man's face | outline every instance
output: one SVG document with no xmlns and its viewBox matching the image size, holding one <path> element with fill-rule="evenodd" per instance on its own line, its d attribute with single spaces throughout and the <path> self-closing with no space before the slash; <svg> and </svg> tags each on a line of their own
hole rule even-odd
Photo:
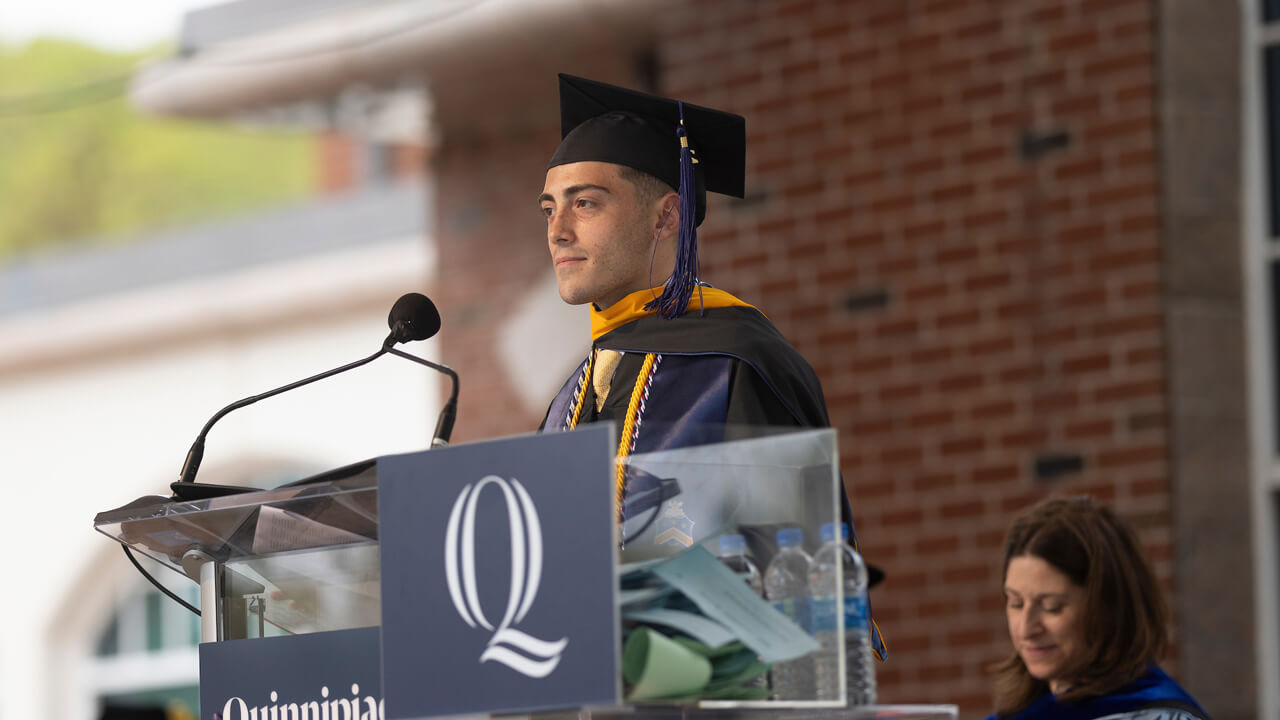
<svg viewBox="0 0 1280 720">
<path fill-rule="evenodd" d="M 642 206 L 634 185 L 622 177 L 619 166 L 601 162 L 579 162 L 553 167 L 547 171 L 545 184 L 539 202 L 547 223 L 547 237 L 561 298 L 568 304 L 594 303 L 601 309 L 611 306 L 629 293 L 659 285 L 670 275 L 674 259 L 654 257 L 653 251 L 660 215 L 660 208 Z"/>
</svg>

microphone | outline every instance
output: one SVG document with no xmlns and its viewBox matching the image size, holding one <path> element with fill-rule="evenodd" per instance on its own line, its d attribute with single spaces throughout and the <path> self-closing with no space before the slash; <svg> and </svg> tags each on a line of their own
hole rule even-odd
<svg viewBox="0 0 1280 720">
<path fill-rule="evenodd" d="M 455 422 L 459 383 L 458 374 L 449 367 L 426 360 L 394 348 L 394 344 L 426 339 L 436 334 L 440 330 L 441 322 L 439 314 L 433 303 L 424 295 L 417 293 L 409 293 L 398 299 L 388 315 L 388 324 L 391 331 L 383 346 L 386 351 L 394 355 L 417 362 L 447 375 L 451 381 L 451 394 L 439 413 L 431 445 L 435 447 L 447 445 Z"/>
<path fill-rule="evenodd" d="M 382 347 L 389 349 L 395 344 L 428 339 L 438 333 L 441 327 L 441 318 L 435 306 L 426 296 L 419 293 L 409 293 L 400 297 L 393 305 L 388 316 L 388 325 L 391 331 Z"/>
<path fill-rule="evenodd" d="M 422 364 L 449 375 L 452 380 L 452 391 L 449 401 L 441 411 L 432 442 L 433 446 L 447 444 L 454 420 L 458 390 L 458 376 L 452 369 L 398 350 L 393 346 L 399 343 L 430 338 L 440 330 L 441 322 L 439 314 L 433 303 L 421 293 L 409 293 L 399 298 L 393 306 L 388 317 L 388 324 L 391 330 L 381 349 L 369 356 L 344 365 L 262 393 L 236 401 L 221 409 L 210 418 L 199 433 L 188 453 L 177 482 L 171 485 L 176 494 L 180 486 L 193 484 L 203 457 L 206 437 L 214 424 L 228 413 L 262 400 L 369 363 L 381 356 L 390 353 Z M 216 486 L 208 486 L 212 494 L 241 491 L 245 489 Z"/>
</svg>

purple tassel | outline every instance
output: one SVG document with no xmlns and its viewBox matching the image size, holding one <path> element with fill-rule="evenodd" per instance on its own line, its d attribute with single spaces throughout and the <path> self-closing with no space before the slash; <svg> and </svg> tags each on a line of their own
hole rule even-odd
<svg viewBox="0 0 1280 720">
<path fill-rule="evenodd" d="M 680 118 L 677 134 L 681 141 L 680 156 L 680 186 L 678 191 L 680 203 L 680 221 L 677 240 L 678 244 L 675 267 L 660 296 L 646 305 L 645 309 L 652 310 L 656 308 L 663 318 L 672 319 L 685 314 L 694 288 L 700 288 L 696 230 L 696 185 L 693 154 L 688 144 L 683 115 L 683 103 L 678 103 Z"/>
</svg>

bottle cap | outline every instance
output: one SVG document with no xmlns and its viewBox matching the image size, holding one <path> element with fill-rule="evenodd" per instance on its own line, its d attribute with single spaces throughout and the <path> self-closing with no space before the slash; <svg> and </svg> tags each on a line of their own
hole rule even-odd
<svg viewBox="0 0 1280 720">
<path fill-rule="evenodd" d="M 835 523 L 826 523 L 820 526 L 820 537 L 823 542 L 828 542 L 834 539 L 834 533 Z M 848 540 L 848 528 L 847 524 L 843 522 L 839 524 L 841 539 Z"/>
<path fill-rule="evenodd" d="M 776 542 L 779 547 L 798 546 L 803 543 L 803 530 L 800 528 L 785 528 L 777 531 L 776 536 Z"/>
<path fill-rule="evenodd" d="M 729 534 L 719 537 L 719 553 L 723 555 L 744 554 L 746 549 L 745 539 L 743 535 L 739 534 Z"/>
</svg>

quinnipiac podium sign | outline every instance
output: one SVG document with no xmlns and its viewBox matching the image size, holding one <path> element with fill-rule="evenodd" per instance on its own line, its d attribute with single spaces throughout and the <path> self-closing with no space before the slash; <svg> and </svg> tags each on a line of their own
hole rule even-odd
<svg viewBox="0 0 1280 720">
<path fill-rule="evenodd" d="M 619 623 L 614 597 L 615 556 L 612 485 L 608 481 L 614 435 L 610 427 L 588 432 L 533 436 L 381 459 L 378 464 L 383 579 L 382 656 L 387 719 L 620 704 Z"/>
<path fill-rule="evenodd" d="M 194 500 L 149 497 L 97 515 L 94 528 L 201 584 L 202 642 L 199 654 L 202 720 L 387 720 L 467 714 L 530 713 L 548 710 L 606 713 L 623 705 L 617 565 L 677 555 L 693 543 L 713 549 L 721 534 L 745 533 L 761 568 L 773 549 L 758 541 L 780 526 L 801 527 L 816 546 L 819 525 L 839 520 L 839 487 L 834 430 L 808 430 L 629 457 L 625 522 L 615 523 L 616 431 L 612 425 L 596 425 L 572 432 L 530 435 L 378 458 L 277 488 Z M 838 701 L 697 702 L 701 708 L 810 708 L 838 708 L 845 703 Z M 955 717 L 955 706 L 896 708 L 895 718 Z M 689 714 L 686 706 L 647 707 L 645 715 Z M 875 717 L 871 708 L 852 715 Z"/>
</svg>

